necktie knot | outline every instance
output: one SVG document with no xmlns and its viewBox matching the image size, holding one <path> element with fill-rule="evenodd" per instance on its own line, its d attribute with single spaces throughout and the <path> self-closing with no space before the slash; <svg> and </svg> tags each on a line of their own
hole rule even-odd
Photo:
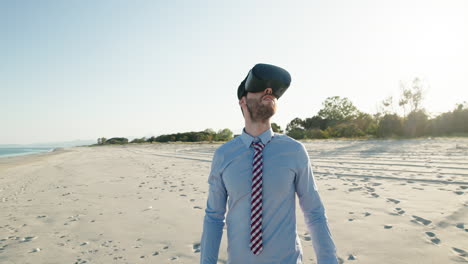
<svg viewBox="0 0 468 264">
<path fill-rule="evenodd" d="M 256 152 L 261 152 L 265 146 L 261 141 L 257 142 L 252 142 L 252 146 L 253 146 Z"/>
</svg>

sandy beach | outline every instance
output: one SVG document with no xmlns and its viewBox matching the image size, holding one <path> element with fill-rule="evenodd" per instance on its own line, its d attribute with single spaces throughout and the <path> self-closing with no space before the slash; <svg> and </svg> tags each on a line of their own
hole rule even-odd
<svg viewBox="0 0 468 264">
<path fill-rule="evenodd" d="M 0 263 L 198 263 L 203 219 L 208 187 L 207 181 L 213 153 L 220 144 L 143 144 L 137 145 L 68 148 L 44 154 L 0 159 Z M 468 263 L 468 139 L 450 138 L 408 140 L 328 140 L 304 142 L 309 153 L 321 197 L 326 207 L 329 222 L 341 263 L 422 263 L 427 264 Z M 297 209 L 298 231 L 304 252 L 304 264 L 317 263 L 303 219 L 302 211 Z M 224 235 L 218 263 L 226 263 L 226 235 Z"/>
</svg>

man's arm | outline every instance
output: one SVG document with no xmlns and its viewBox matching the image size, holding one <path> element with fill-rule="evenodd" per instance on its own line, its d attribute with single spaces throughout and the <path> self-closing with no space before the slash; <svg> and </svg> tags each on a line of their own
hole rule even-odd
<svg viewBox="0 0 468 264">
<path fill-rule="evenodd" d="M 219 171 L 220 168 L 221 158 L 219 154 L 215 152 L 208 181 L 209 185 L 209 191 L 203 226 L 203 232 L 201 242 L 201 253 L 200 264 L 216 264 L 218 259 L 219 249 L 223 231 L 226 208 L 227 193 Z"/>
<path fill-rule="evenodd" d="M 295 180 L 296 190 L 299 200 L 302 211 L 303 210 L 305 221 L 311 236 L 318 264 L 337 264 L 336 251 L 326 219 L 324 207 L 319 196 L 313 174 L 309 158 L 303 145 L 302 149 L 299 153 L 298 161 L 300 161 L 298 172 Z"/>
</svg>

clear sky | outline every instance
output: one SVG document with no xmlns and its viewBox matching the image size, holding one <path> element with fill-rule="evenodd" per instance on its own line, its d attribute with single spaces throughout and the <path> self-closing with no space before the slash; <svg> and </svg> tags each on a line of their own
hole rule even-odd
<svg viewBox="0 0 468 264">
<path fill-rule="evenodd" d="M 273 120 L 283 128 L 295 117 L 306 118 L 316 114 L 327 97 L 336 95 L 349 98 L 362 112 L 376 113 L 378 103 L 390 95 L 397 96 L 400 92 L 399 81 L 409 82 L 417 76 L 425 83 L 425 99 L 423 105 L 430 114 L 452 110 L 456 104 L 468 100 L 468 0 L 431 0 L 275 1 L 68 1 L 0 0 L 0 144 L 20 144 L 120 136 L 139 137 L 181 132 L 228 128 L 238 134 L 244 126 L 235 91 L 251 67 L 260 62 L 278 65 L 288 70 L 292 76 L 291 87 L 279 101 L 279 109 Z"/>
</svg>

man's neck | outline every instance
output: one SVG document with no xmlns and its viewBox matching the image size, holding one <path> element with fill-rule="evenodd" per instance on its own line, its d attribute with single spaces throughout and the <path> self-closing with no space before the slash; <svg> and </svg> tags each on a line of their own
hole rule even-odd
<svg viewBox="0 0 468 264">
<path fill-rule="evenodd" d="M 269 119 L 262 122 L 248 122 L 246 119 L 245 126 L 245 132 L 254 137 L 256 137 L 260 135 L 267 130 L 269 130 L 271 127 L 270 121 Z"/>
</svg>

